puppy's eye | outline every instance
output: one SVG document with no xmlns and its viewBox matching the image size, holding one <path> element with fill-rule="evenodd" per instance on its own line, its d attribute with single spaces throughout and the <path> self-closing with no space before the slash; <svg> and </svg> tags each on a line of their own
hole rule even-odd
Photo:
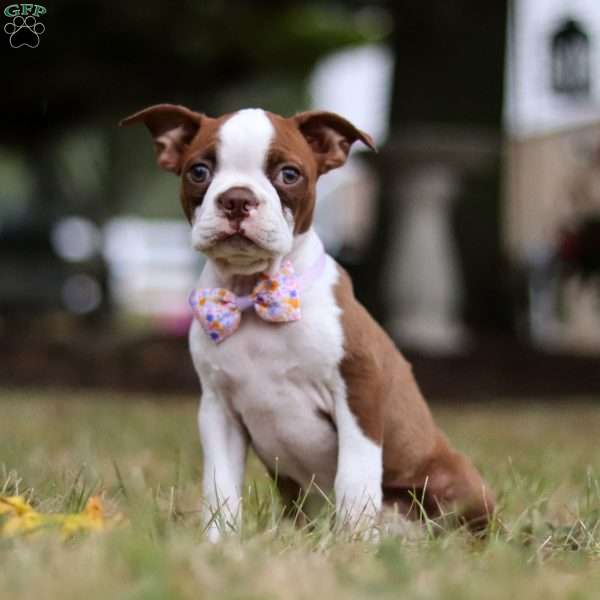
<svg viewBox="0 0 600 600">
<path fill-rule="evenodd" d="M 211 171 L 207 164 L 199 163 L 194 165 L 189 169 L 188 174 L 188 178 L 195 183 L 205 183 L 210 179 L 211 175 Z"/>
<path fill-rule="evenodd" d="M 276 182 L 286 185 L 293 185 L 300 179 L 301 175 L 300 171 L 296 167 L 290 166 L 284 166 L 279 172 L 276 178 Z"/>
</svg>

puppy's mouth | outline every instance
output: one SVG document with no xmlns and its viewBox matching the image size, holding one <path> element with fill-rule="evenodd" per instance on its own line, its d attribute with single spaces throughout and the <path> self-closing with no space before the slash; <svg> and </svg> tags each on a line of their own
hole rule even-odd
<svg viewBox="0 0 600 600">
<path fill-rule="evenodd" d="M 243 252 L 247 252 L 259 247 L 257 243 L 248 237 L 242 229 L 233 233 L 222 232 L 216 236 L 215 245 L 225 245 L 232 250 L 237 250 Z"/>
<path fill-rule="evenodd" d="M 223 232 L 217 235 L 215 240 L 209 249 L 204 250 L 205 254 L 216 261 L 222 266 L 228 265 L 231 268 L 238 269 L 240 273 L 253 272 L 264 269 L 272 258 L 272 253 L 253 240 L 240 228 L 238 231 L 231 233 Z"/>
</svg>

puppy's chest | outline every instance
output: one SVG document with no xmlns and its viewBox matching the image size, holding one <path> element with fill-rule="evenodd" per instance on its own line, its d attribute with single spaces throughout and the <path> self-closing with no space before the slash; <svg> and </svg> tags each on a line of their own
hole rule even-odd
<svg viewBox="0 0 600 600">
<path fill-rule="evenodd" d="M 328 470 L 335 457 L 337 439 L 332 422 L 335 395 L 340 389 L 339 365 L 343 355 L 343 335 L 339 311 L 330 288 L 320 293 L 315 291 L 303 300 L 301 321 L 281 324 L 265 322 L 251 312 L 245 311 L 239 330 L 219 345 L 215 345 L 195 322 L 190 339 L 193 358 L 203 385 L 210 385 L 241 419 L 249 433 L 257 453 L 273 469 L 276 459 L 281 472 L 302 479 L 317 468 L 321 461 Z M 307 474 L 301 472 L 306 467 Z M 324 477 L 331 478 L 328 472 Z"/>
<path fill-rule="evenodd" d="M 314 294 L 302 307 L 302 317 L 300 321 L 287 323 L 266 323 L 250 310 L 244 313 L 241 325 L 237 332 L 220 344 L 216 346 L 196 324 L 192 333 L 192 353 L 201 378 L 207 378 L 232 405 L 233 409 L 240 414 L 253 410 L 275 411 L 298 394 L 305 396 L 305 403 L 312 399 L 320 410 L 326 410 L 330 386 L 337 373 L 342 354 L 342 335 L 339 317 L 340 311 L 331 298 L 324 297 L 316 298 Z"/>
</svg>

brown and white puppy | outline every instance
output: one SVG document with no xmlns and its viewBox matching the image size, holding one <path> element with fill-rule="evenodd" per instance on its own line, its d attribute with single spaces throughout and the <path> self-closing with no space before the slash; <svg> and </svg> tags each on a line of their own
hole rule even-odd
<svg viewBox="0 0 600 600">
<path fill-rule="evenodd" d="M 301 293 L 301 320 L 288 323 L 267 323 L 251 311 L 244 312 L 238 332 L 216 345 L 195 320 L 190 331 L 190 351 L 203 388 L 198 420 L 204 455 L 203 483 L 207 520 L 215 510 L 226 508 L 229 518 L 239 522 L 246 455 L 249 443 L 271 473 L 275 473 L 285 501 L 292 501 L 314 481 L 322 490 L 334 490 L 339 522 L 374 522 L 384 503 L 393 503 L 408 511 L 413 489 L 431 513 L 458 511 L 466 520 L 483 525 L 493 508 L 492 496 L 475 468 L 465 457 L 452 449 L 434 422 L 407 363 L 386 334 L 355 299 L 349 277 L 331 257 L 326 257 L 325 265 Z M 283 259 L 289 259 L 299 275 L 310 271 L 325 251 L 312 225 L 317 177 L 344 164 L 352 144 L 358 140 L 373 149 L 372 139 L 340 116 L 326 112 L 306 112 L 287 118 L 258 109 L 246 109 L 214 119 L 180 106 L 165 104 L 150 107 L 125 119 L 122 124 L 144 122 L 154 138 L 159 166 L 181 176 L 181 202 L 191 226 L 192 245 L 208 257 L 197 287 L 227 289 L 238 295 L 249 294 L 261 273 L 276 274 Z M 213 519 L 208 532 L 211 539 L 219 539 L 219 519 Z"/>
</svg>

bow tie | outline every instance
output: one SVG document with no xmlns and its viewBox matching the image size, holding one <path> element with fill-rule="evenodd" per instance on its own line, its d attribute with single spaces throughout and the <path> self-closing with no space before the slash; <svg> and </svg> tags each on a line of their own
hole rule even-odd
<svg viewBox="0 0 600 600">
<path fill-rule="evenodd" d="M 190 304 L 195 316 L 209 337 L 218 344 L 234 333 L 240 325 L 242 312 L 253 306 L 256 313 L 263 320 L 277 323 L 295 321 L 301 319 L 298 278 L 290 261 L 285 261 L 277 274 L 273 278 L 261 273 L 259 281 L 250 295 L 238 297 L 229 290 L 222 288 L 206 288 L 194 290 L 190 296 Z"/>
</svg>

